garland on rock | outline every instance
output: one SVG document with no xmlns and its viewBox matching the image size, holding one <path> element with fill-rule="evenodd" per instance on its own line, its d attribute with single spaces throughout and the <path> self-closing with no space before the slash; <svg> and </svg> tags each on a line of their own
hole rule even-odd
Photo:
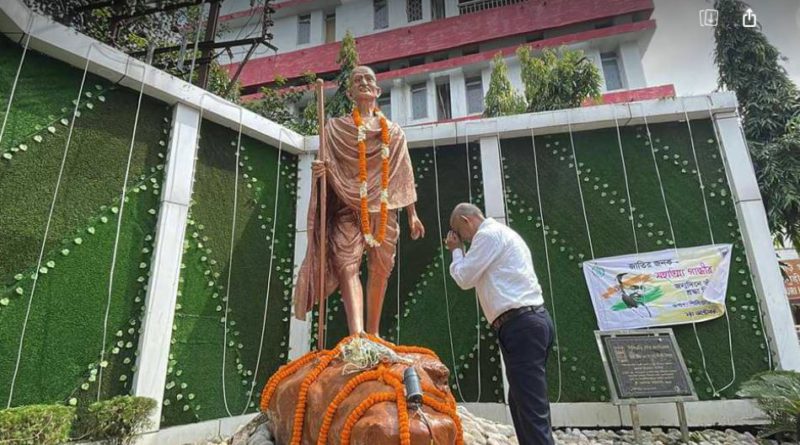
<svg viewBox="0 0 800 445">
<path fill-rule="evenodd" d="M 378 381 L 391 386 L 392 392 L 373 393 L 363 401 L 347 416 L 341 435 L 341 444 L 345 445 L 349 444 L 353 428 L 368 409 L 377 404 L 387 402 L 394 402 L 397 406 L 399 426 L 400 445 L 411 445 L 410 422 L 404 392 L 403 377 L 382 363 L 374 369 L 358 374 L 341 388 L 326 410 L 317 440 L 317 445 L 324 445 L 327 441 L 331 425 L 341 403 L 358 387 L 365 382 Z M 291 445 L 301 445 L 302 435 L 307 404 L 308 389 L 339 354 L 343 345 L 359 336 L 353 335 L 344 338 L 331 350 L 323 350 L 311 352 L 279 369 L 268 381 L 262 393 L 260 404 L 261 411 L 267 411 L 271 400 L 279 384 L 305 366 L 316 361 L 316 365 L 306 376 L 301 384 L 296 407 L 291 440 Z M 423 405 L 449 416 L 453 421 L 456 428 L 456 445 L 463 445 L 463 432 L 453 396 L 423 382 L 422 387 L 429 394 L 423 395 Z M 396 353 L 427 355 L 437 360 L 438 356 L 431 350 L 420 347 L 395 345 L 371 334 L 362 334 L 370 340 L 387 347 Z"/>
</svg>

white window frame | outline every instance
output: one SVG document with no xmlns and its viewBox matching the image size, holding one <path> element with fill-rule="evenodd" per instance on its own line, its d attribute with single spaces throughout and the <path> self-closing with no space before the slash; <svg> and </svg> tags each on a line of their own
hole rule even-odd
<svg viewBox="0 0 800 445">
<path fill-rule="evenodd" d="M 409 89 L 410 95 L 410 112 L 411 120 L 417 121 L 427 119 L 429 118 L 428 101 L 428 86 L 426 81 L 422 81 L 422 82 L 411 84 Z M 414 103 L 414 92 L 421 92 L 424 94 L 422 96 L 424 101 L 423 105 L 424 115 L 419 116 L 415 115 L 414 110 L 415 110 Z"/>
<path fill-rule="evenodd" d="M 471 77 L 465 77 L 465 100 L 466 110 L 468 115 L 478 114 L 482 114 L 485 109 L 485 102 L 484 104 L 485 95 L 482 77 L 479 73 L 478 75 Z M 470 103 L 470 87 L 476 85 L 480 88 L 481 96 L 481 103 L 479 111 L 475 111 L 471 110 Z"/>
<path fill-rule="evenodd" d="M 378 30 L 387 29 L 389 26 L 389 0 L 373 0 L 373 29 Z M 385 18 L 385 23 L 379 23 L 378 7 L 382 2 Z M 378 26 L 383 25 L 385 26 Z"/>
<path fill-rule="evenodd" d="M 303 15 L 297 15 L 297 46 L 305 45 L 310 43 L 311 31 L 311 14 L 305 14 Z M 305 34 L 303 34 L 303 25 L 307 26 Z M 303 41 L 303 37 L 305 37 L 305 41 Z"/>
<path fill-rule="evenodd" d="M 423 20 L 424 16 L 422 0 L 406 0 L 406 7 L 407 23 L 411 23 Z M 419 10 L 419 17 L 412 20 L 411 14 L 412 10 L 412 2 L 417 2 L 419 7 L 418 12 Z"/>
<path fill-rule="evenodd" d="M 600 53 L 600 67 L 602 71 L 604 80 L 604 86 L 606 91 L 617 91 L 626 89 L 624 74 L 622 67 L 620 53 L 616 50 L 605 52 Z M 607 61 L 613 61 L 616 66 L 616 70 L 619 81 L 619 88 L 609 88 L 608 79 L 605 63 Z"/>
</svg>

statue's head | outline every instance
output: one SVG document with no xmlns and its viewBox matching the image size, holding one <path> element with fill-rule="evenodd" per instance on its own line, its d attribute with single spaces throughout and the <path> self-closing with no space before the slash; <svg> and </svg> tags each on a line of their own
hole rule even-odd
<svg viewBox="0 0 800 445">
<path fill-rule="evenodd" d="M 355 68 L 352 72 L 350 78 L 350 83 L 347 95 L 353 102 L 366 101 L 374 101 L 380 96 L 382 92 L 381 88 L 377 85 L 377 81 L 375 73 L 370 67 L 361 65 Z"/>
</svg>

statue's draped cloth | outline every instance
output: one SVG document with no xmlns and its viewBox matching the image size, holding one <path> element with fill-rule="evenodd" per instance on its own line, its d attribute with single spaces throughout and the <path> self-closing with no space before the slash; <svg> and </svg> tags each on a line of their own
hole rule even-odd
<svg viewBox="0 0 800 445">
<path fill-rule="evenodd" d="M 367 249 L 370 272 L 389 275 L 394 265 L 395 248 L 399 233 L 396 209 L 405 207 L 417 201 L 413 172 L 404 132 L 397 124 L 390 122 L 388 206 L 390 210 L 385 239 L 381 246 L 374 248 L 368 247 L 361 232 L 360 206 L 359 157 L 357 141 L 357 129 L 351 116 L 330 119 L 326 127 L 326 157 L 328 161 L 327 180 L 328 185 L 326 214 L 327 228 L 327 252 L 325 290 L 324 295 L 325 299 L 338 288 L 338 273 L 342 268 L 360 264 L 363 253 Z M 318 181 L 312 180 L 311 194 L 309 202 L 307 225 L 309 237 L 305 258 L 300 268 L 294 298 L 295 317 L 303 321 L 318 298 L 319 273 L 320 267 L 318 229 L 320 225 Z M 380 199 L 382 166 L 380 130 L 367 130 L 366 137 L 368 200 L 371 232 L 377 237 L 380 217 Z"/>
</svg>

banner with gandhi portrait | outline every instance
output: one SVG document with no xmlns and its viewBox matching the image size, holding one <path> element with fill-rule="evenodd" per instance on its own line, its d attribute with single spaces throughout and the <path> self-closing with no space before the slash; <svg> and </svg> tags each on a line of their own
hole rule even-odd
<svg viewBox="0 0 800 445">
<path fill-rule="evenodd" d="M 583 269 L 600 330 L 630 329 L 680 324 L 710 320 L 724 315 L 726 293 L 732 248 L 730 244 L 713 245 L 667 250 L 597 259 L 583 262 Z"/>
</svg>

